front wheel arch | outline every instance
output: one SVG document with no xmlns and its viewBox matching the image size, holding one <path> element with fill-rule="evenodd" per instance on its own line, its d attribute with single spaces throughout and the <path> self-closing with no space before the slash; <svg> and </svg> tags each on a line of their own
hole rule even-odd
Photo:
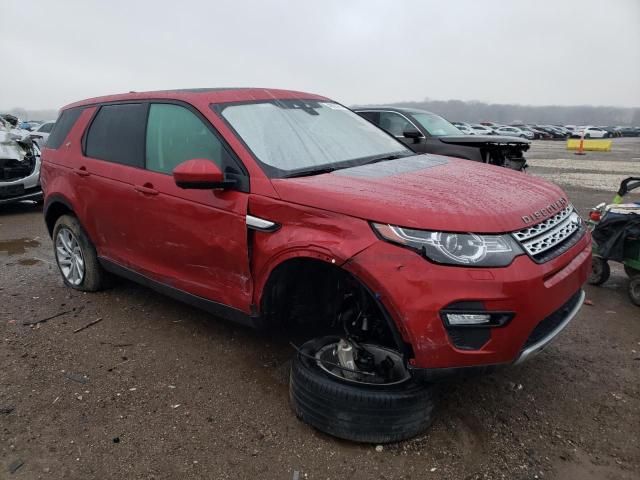
<svg viewBox="0 0 640 480">
<path fill-rule="evenodd" d="M 376 294 L 359 278 L 353 273 L 332 262 L 320 259 L 315 256 L 298 256 L 284 260 L 278 264 L 271 270 L 262 290 L 259 302 L 260 314 L 265 320 L 266 325 L 272 326 L 274 325 L 283 326 L 283 311 L 289 311 L 287 302 L 293 301 L 295 296 L 291 294 L 291 286 L 300 286 L 302 282 L 341 281 L 351 282 L 361 288 L 363 293 L 379 313 L 387 329 L 388 337 L 384 339 L 393 347 L 403 354 L 406 360 L 413 357 L 413 351 L 411 345 L 405 342 L 394 320 Z M 317 288 L 313 293 L 317 296 L 322 297 L 321 289 Z"/>
</svg>

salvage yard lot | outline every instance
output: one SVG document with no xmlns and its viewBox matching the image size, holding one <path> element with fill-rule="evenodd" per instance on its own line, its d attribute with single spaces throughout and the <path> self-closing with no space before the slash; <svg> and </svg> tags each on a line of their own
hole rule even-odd
<svg viewBox="0 0 640 480">
<path fill-rule="evenodd" d="M 640 477 L 640 310 L 626 299 L 626 278 L 619 266 L 614 266 L 611 280 L 602 287 L 586 286 L 588 304 L 560 338 L 539 356 L 521 367 L 505 369 L 490 376 L 451 381 L 439 386 L 441 408 L 432 428 L 419 438 L 375 450 L 375 446 L 347 443 L 319 433 L 297 420 L 288 407 L 287 370 L 292 351 L 287 339 L 276 338 L 219 321 L 209 315 L 123 280 L 113 289 L 95 294 L 84 294 L 64 287 L 54 264 L 52 248 L 38 206 L 20 205 L 0 209 L 0 479 L 66 478 L 135 479 L 185 478 L 240 479 L 292 479 L 297 470 L 301 478 L 406 479 L 452 478 L 559 479 L 631 479 Z M 612 152 L 589 152 L 581 158 L 564 149 L 564 142 L 535 142 L 529 155 L 530 173 L 560 183 L 583 216 L 597 203 L 611 199 L 622 177 L 640 173 L 640 139 L 614 139 Z M 63 312 L 68 313 L 33 326 L 23 325 Z M 98 319 L 103 320 L 79 332 L 73 331 Z"/>
</svg>

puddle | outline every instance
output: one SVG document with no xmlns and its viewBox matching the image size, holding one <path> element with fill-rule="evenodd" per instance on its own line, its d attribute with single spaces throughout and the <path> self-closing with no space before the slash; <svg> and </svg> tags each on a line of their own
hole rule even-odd
<svg viewBox="0 0 640 480">
<path fill-rule="evenodd" d="M 19 259 L 17 263 L 24 266 L 30 266 L 35 265 L 42 262 L 41 261 L 41 260 L 29 258 L 25 259 Z"/>
<path fill-rule="evenodd" d="M 20 255 L 26 253 L 27 249 L 34 248 L 40 246 L 40 242 L 34 239 L 24 238 L 14 239 L 10 240 L 0 241 L 0 253 L 5 253 L 10 256 L 13 255 Z"/>
</svg>

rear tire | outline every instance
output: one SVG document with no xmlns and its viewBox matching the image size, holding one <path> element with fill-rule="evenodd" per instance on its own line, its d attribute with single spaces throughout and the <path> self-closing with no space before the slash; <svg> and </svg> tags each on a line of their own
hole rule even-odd
<svg viewBox="0 0 640 480">
<path fill-rule="evenodd" d="M 357 442 L 378 443 L 396 442 L 416 436 L 428 428 L 433 419 L 434 409 L 434 400 L 431 386 L 415 383 L 411 378 L 399 384 L 391 385 L 380 385 L 358 384 L 340 381 L 337 377 L 331 376 L 319 367 L 315 358 L 316 353 L 323 347 L 336 341 L 337 337 L 324 337 L 309 341 L 302 346 L 294 358 L 291 369 L 289 390 L 291 406 L 298 418 L 321 431 L 337 437 Z"/>
<path fill-rule="evenodd" d="M 93 292 L 101 290 L 107 287 L 110 279 L 109 275 L 99 263 L 97 256 L 96 249 L 82 228 L 77 218 L 71 215 L 63 215 L 56 221 L 53 232 L 54 252 L 57 264 L 64 282 L 68 286 L 77 290 Z"/>
<path fill-rule="evenodd" d="M 640 306 L 640 273 L 631 278 L 628 289 L 628 294 L 631 302 L 637 306 Z"/>
<path fill-rule="evenodd" d="M 609 265 L 607 261 L 601 257 L 594 256 L 592 259 L 592 271 L 588 279 L 588 283 L 592 285 L 600 285 L 604 283 L 609 279 L 610 275 L 610 269 Z"/>
</svg>

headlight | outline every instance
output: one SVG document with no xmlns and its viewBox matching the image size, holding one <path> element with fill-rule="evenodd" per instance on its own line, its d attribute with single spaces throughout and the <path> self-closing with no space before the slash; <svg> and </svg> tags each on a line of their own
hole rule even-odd
<svg viewBox="0 0 640 480">
<path fill-rule="evenodd" d="M 374 230 L 381 236 L 388 241 L 416 249 L 429 259 L 435 262 L 445 264 L 490 267 L 500 267 L 509 265 L 515 256 L 524 253 L 516 242 L 508 235 L 482 235 L 470 233 L 452 233 L 417 230 L 384 224 L 372 223 Z"/>
</svg>

